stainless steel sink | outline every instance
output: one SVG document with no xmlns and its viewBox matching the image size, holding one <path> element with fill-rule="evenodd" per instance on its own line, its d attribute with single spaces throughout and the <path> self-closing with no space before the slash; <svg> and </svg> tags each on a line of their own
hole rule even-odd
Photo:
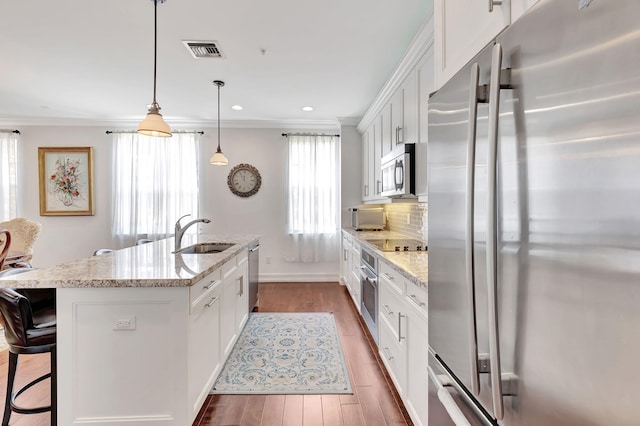
<svg viewBox="0 0 640 426">
<path fill-rule="evenodd" d="M 237 243 L 199 243 L 189 246 L 185 247 L 177 251 L 176 253 L 187 254 L 203 254 L 220 253 L 233 246 Z"/>
</svg>

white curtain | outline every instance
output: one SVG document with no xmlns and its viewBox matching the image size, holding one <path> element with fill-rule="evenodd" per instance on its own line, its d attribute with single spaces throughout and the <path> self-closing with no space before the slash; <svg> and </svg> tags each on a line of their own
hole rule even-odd
<svg viewBox="0 0 640 426">
<path fill-rule="evenodd" d="M 337 161 L 337 137 L 328 135 L 289 135 L 288 172 L 288 245 L 283 259 L 293 262 L 324 262 L 337 260 L 338 256 Z"/>
<path fill-rule="evenodd" d="M 0 131 L 0 222 L 9 220 L 17 217 L 17 150 L 18 134 L 7 131 Z"/>
<path fill-rule="evenodd" d="M 194 218 L 198 216 L 199 210 L 198 135 L 194 133 L 175 133 L 169 138 L 150 137 L 131 133 L 115 133 L 113 139 L 114 144 L 113 153 L 114 172 L 113 177 L 114 202 L 112 235 L 126 246 L 134 244 L 140 238 L 156 239 L 170 237 L 174 232 L 174 226 L 177 219 L 186 214 L 191 214 Z"/>
</svg>

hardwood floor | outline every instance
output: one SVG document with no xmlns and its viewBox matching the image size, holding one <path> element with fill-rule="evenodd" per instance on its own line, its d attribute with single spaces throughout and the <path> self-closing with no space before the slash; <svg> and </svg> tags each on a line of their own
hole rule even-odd
<svg viewBox="0 0 640 426">
<path fill-rule="evenodd" d="M 354 393 L 350 395 L 210 395 L 206 401 L 193 426 L 251 425 L 314 426 L 386 426 L 411 424 L 403 408 L 396 403 L 396 396 L 388 386 L 384 370 L 379 367 L 377 356 L 372 350 L 367 335 L 363 330 L 356 311 L 345 288 L 337 283 L 261 283 L 259 288 L 260 300 L 260 312 L 333 312 L 347 364 Z"/>
<path fill-rule="evenodd" d="M 18 370 L 14 389 L 18 389 L 30 381 L 40 376 L 49 372 L 50 358 L 50 354 L 36 354 L 34 355 L 20 355 L 18 363 Z M 16 402 L 20 405 L 26 408 L 49 405 L 50 403 L 50 381 L 46 380 L 39 383 L 18 398 Z M 50 419 L 50 412 L 27 415 L 12 413 L 9 424 L 12 426 L 48 426 L 51 424 Z M 8 350 L 0 351 L 0 396 L 2 401 L 5 401 L 8 363 Z"/>
<path fill-rule="evenodd" d="M 372 351 L 367 335 L 363 330 L 356 311 L 344 287 L 336 283 L 260 283 L 260 312 L 333 312 L 347 364 L 354 393 L 350 395 L 210 395 L 192 426 L 236 425 L 329 426 L 385 426 L 410 424 L 403 407 L 396 404 L 397 396 L 388 386 L 384 370 L 379 367 L 377 355 Z M 17 386 L 49 371 L 49 354 L 21 356 L 18 369 Z M 19 402 L 26 406 L 49 404 L 49 380 L 39 384 L 22 396 Z M 11 418 L 10 426 L 46 426 L 50 424 L 49 413 L 22 415 L 14 413 Z M 6 382 L 8 351 L 0 351 L 0 395 L 4 401 Z"/>
</svg>

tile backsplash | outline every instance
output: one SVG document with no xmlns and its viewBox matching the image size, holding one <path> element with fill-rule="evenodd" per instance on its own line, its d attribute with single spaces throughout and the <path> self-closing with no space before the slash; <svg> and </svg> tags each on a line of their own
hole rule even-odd
<svg viewBox="0 0 640 426">
<path fill-rule="evenodd" d="M 396 203 L 394 204 L 385 204 L 384 207 L 387 217 L 387 226 L 390 231 L 396 232 L 407 238 L 417 239 L 428 242 L 428 203 Z"/>
</svg>

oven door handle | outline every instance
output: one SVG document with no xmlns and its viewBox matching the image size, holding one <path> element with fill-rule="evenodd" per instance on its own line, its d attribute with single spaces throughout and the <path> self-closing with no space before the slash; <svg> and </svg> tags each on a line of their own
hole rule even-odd
<svg viewBox="0 0 640 426">
<path fill-rule="evenodd" d="M 361 280 L 363 279 L 370 283 L 373 287 L 377 289 L 377 277 L 370 277 L 366 272 L 367 268 L 363 266 L 360 266 L 360 274 Z"/>
</svg>

